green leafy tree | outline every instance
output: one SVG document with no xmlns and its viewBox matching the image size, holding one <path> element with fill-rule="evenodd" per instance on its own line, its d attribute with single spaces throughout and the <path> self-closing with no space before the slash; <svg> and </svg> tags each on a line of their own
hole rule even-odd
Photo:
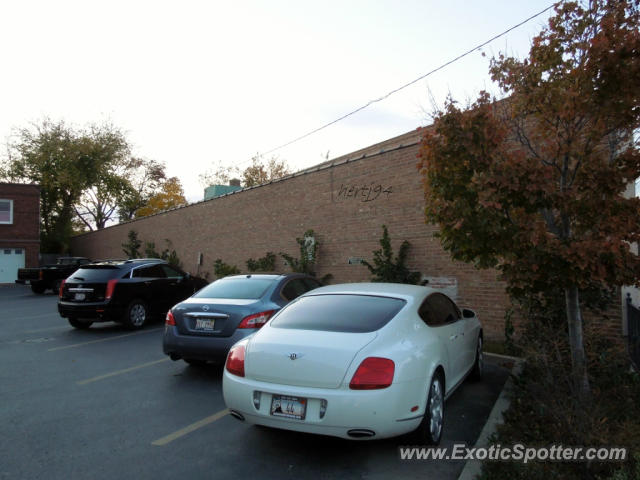
<svg viewBox="0 0 640 480">
<path fill-rule="evenodd" d="M 508 99 L 497 102 L 484 91 L 470 109 L 462 109 L 451 99 L 435 117 L 433 128 L 425 130 L 420 165 L 425 187 L 427 220 L 440 226 L 440 240 L 454 259 L 499 269 L 513 294 L 549 290 L 551 284 L 563 292 L 572 366 L 572 378 L 577 397 L 587 399 L 590 390 L 584 349 L 580 291 L 606 286 L 637 283 L 640 272 L 640 259 L 630 251 L 630 245 L 640 239 L 640 200 L 623 198 L 626 185 L 640 175 L 640 156 L 635 133 L 640 125 L 640 30 L 638 2 L 593 0 L 588 3 L 563 2 L 556 5 L 556 13 L 534 41 L 525 61 L 501 55 L 491 61 L 491 73 Z"/>
<path fill-rule="evenodd" d="M 406 265 L 406 260 L 410 247 L 410 243 L 406 240 L 403 241 L 399 249 L 398 254 L 394 260 L 390 237 L 386 225 L 383 225 L 383 234 L 380 240 L 381 249 L 373 252 L 373 265 L 363 259 L 362 264 L 366 266 L 373 276 L 372 282 L 383 282 L 413 284 L 417 284 L 421 277 L 420 272 L 411 272 Z"/>
<path fill-rule="evenodd" d="M 150 160 L 132 157 L 130 160 L 132 167 L 128 173 L 130 188 L 126 189 L 118 198 L 117 208 L 119 221 L 122 222 L 129 221 L 135 218 L 136 211 L 148 204 L 151 198 L 160 192 L 162 186 L 166 179 L 165 165 L 154 160 Z"/>
<path fill-rule="evenodd" d="M 89 230 L 102 229 L 113 216 L 119 201 L 132 187 L 127 176 L 133 167 L 130 157 L 130 147 L 124 135 L 121 131 L 109 124 L 94 125 L 85 130 L 78 133 L 77 141 L 82 145 L 89 156 L 94 159 L 94 171 L 90 173 L 92 178 L 74 205 L 75 214 L 85 225 Z"/>
<path fill-rule="evenodd" d="M 10 181 L 38 183 L 41 188 L 40 212 L 41 218 L 41 250 L 45 252 L 60 253 L 67 251 L 70 237 L 75 227 L 81 223 L 88 229 L 102 228 L 114 212 L 114 202 L 129 186 L 125 173 L 129 151 L 129 146 L 123 133 L 109 124 L 95 125 L 80 130 L 67 126 L 63 121 L 57 122 L 46 119 L 29 127 L 17 130 L 8 146 L 8 155 L 3 163 L 2 177 Z"/>
</svg>

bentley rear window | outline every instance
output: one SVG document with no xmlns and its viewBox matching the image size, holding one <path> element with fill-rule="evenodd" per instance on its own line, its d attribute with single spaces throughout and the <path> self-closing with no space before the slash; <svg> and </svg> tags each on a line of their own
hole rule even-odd
<svg viewBox="0 0 640 480">
<path fill-rule="evenodd" d="M 302 297 L 285 307 L 272 321 L 270 325 L 277 328 L 360 333 L 372 332 L 382 328 L 402 309 L 406 302 L 400 299 L 387 297 L 360 295 L 333 294 Z"/>
</svg>

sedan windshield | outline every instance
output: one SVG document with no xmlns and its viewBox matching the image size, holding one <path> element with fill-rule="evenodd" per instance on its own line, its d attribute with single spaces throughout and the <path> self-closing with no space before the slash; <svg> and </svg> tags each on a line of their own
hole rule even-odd
<svg viewBox="0 0 640 480">
<path fill-rule="evenodd" d="M 269 287 L 273 285 L 276 279 L 252 278 L 232 278 L 228 279 L 221 279 L 214 282 L 205 287 L 192 296 L 196 298 L 210 298 L 233 299 L 259 299 L 264 295 Z"/>
<path fill-rule="evenodd" d="M 277 328 L 359 333 L 372 332 L 381 328 L 389 322 L 402 308 L 406 302 L 402 299 L 375 296 L 359 295 L 334 294 L 303 297 L 287 306 L 272 321 L 270 326 Z"/>
</svg>

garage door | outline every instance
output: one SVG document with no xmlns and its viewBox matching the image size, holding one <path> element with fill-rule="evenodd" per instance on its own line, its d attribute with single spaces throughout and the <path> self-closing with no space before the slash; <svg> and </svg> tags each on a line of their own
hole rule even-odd
<svg viewBox="0 0 640 480">
<path fill-rule="evenodd" d="M 23 268 L 25 264 L 25 250 L 20 248 L 0 248 L 0 283 L 13 283 L 17 278 L 17 268 Z"/>
</svg>

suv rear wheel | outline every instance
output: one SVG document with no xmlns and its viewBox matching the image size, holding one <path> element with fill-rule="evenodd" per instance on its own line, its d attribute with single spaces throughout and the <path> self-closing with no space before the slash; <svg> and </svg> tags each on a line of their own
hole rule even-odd
<svg viewBox="0 0 640 480">
<path fill-rule="evenodd" d="M 69 317 L 68 320 L 69 324 L 75 328 L 80 329 L 87 329 L 91 326 L 93 322 L 89 320 L 81 320 L 77 318 L 73 317 Z"/>
<path fill-rule="evenodd" d="M 129 304 L 125 313 L 124 324 L 131 329 L 139 329 L 143 327 L 149 316 L 149 311 L 145 302 L 140 299 L 134 299 Z"/>
</svg>

